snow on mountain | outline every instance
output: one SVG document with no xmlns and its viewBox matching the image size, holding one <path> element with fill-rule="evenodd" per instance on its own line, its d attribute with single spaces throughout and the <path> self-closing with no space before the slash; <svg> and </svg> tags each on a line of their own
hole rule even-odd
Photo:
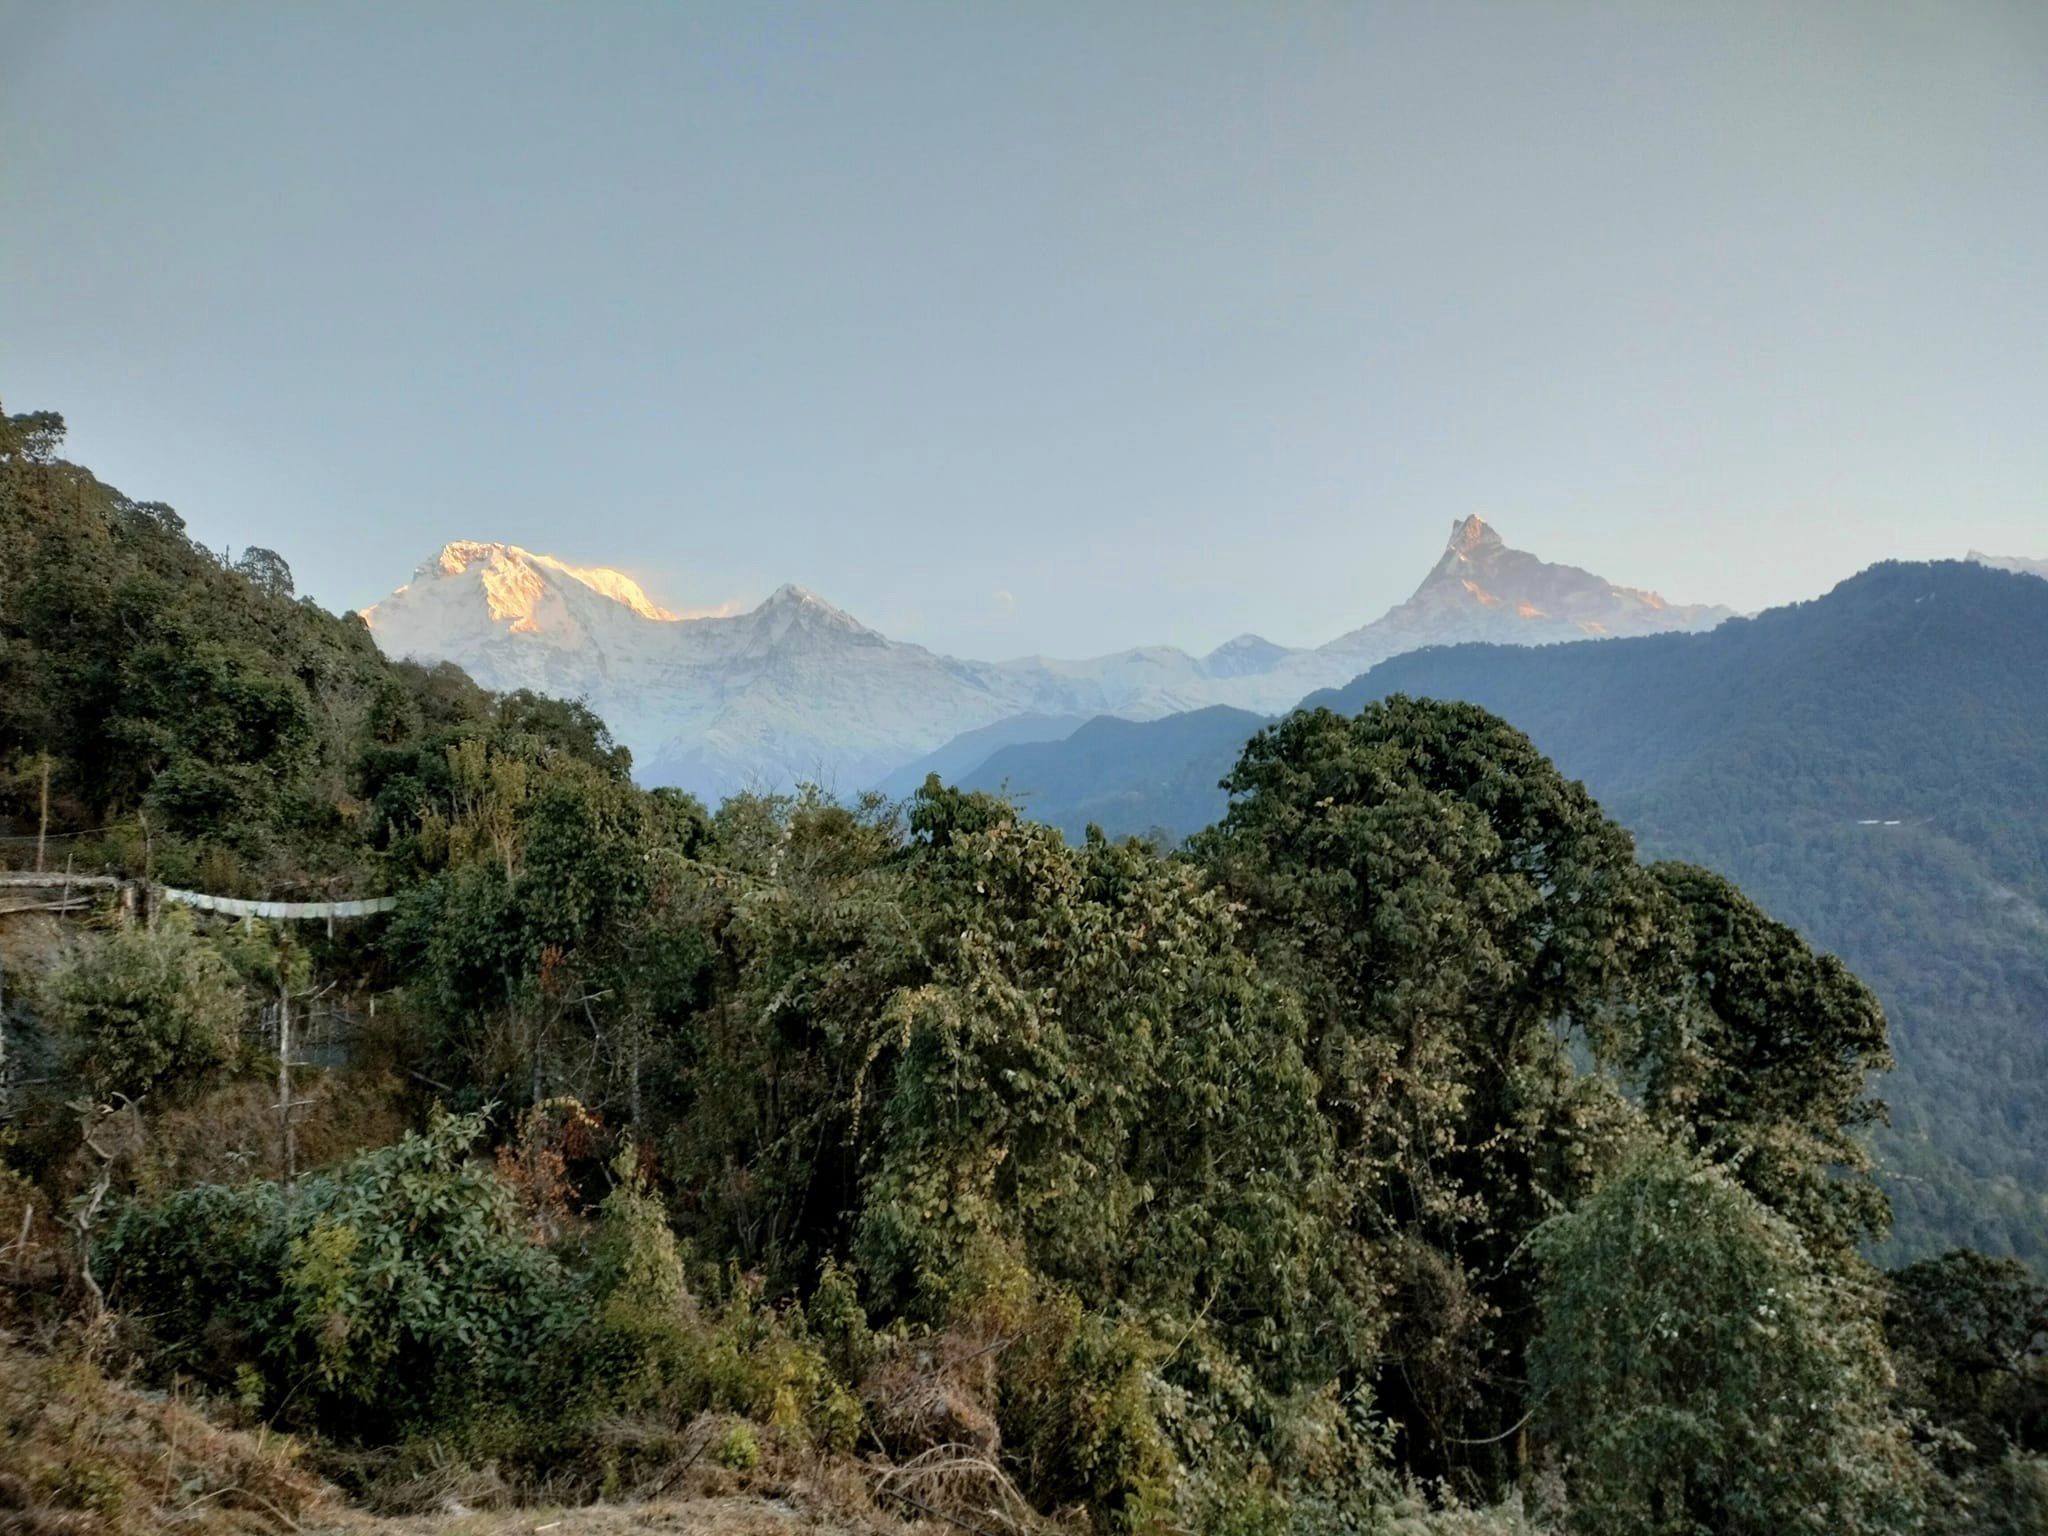
<svg viewBox="0 0 2048 1536">
<path fill-rule="evenodd" d="M 1972 549 L 1966 556 L 1967 561 L 1995 568 L 2048 578 L 2048 558 L 2037 558 L 2018 556 L 1996 556 Z"/>
<path fill-rule="evenodd" d="M 1153 645 L 1080 661 L 1033 656 L 997 663 L 952 658 L 890 639 L 801 587 L 784 586 L 752 610 L 688 616 L 661 609 L 628 575 L 602 567 L 579 567 L 505 543 L 450 542 L 405 585 L 362 615 L 387 654 L 456 662 L 492 689 L 525 688 L 587 700 L 634 753 L 637 774 L 646 782 L 676 784 L 713 799 L 741 788 L 778 788 L 807 779 L 844 791 L 861 789 L 962 736 L 1019 716 L 1151 718 L 1221 703 L 1269 711 L 1287 707 L 1314 688 L 1341 683 L 1388 655 L 1425 645 L 1472 639 L 1541 641 L 1712 625 L 1728 610 L 1683 606 L 1509 549 L 1483 521 L 1457 523 L 1444 556 L 1413 597 L 1377 621 L 1313 651 L 1295 651 L 1246 634 L 1201 657 Z"/>
<path fill-rule="evenodd" d="M 419 567 L 411 581 L 362 615 L 387 654 L 456 662 L 492 689 L 525 688 L 588 700 L 634 754 L 639 775 L 648 782 L 678 784 L 714 798 L 738 789 L 814 780 L 842 790 L 856 790 L 963 732 L 1026 711 L 1076 716 L 1123 710 L 1147 718 L 1183 707 L 1201 681 L 1199 663 L 1171 649 L 1133 651 L 1092 664 L 1029 659 L 1001 664 L 957 660 L 882 636 L 810 591 L 786 585 L 749 612 L 688 617 L 661 610 L 627 575 L 603 568 L 581 568 L 511 545 L 458 540 Z"/>
<path fill-rule="evenodd" d="M 1202 658 L 1203 672 L 1212 679 L 1264 675 L 1297 652 L 1248 632 L 1238 636 L 1217 647 Z"/>
<path fill-rule="evenodd" d="M 597 696 L 614 673 L 631 679 L 666 655 L 684 618 L 656 606 L 634 580 L 612 569 L 576 567 L 511 545 L 455 540 L 415 570 L 412 581 L 361 614 L 386 654 L 457 662 L 490 687 L 505 689 L 524 687 L 556 694 Z"/>
<path fill-rule="evenodd" d="M 1621 586 L 1576 567 L 1551 563 L 1507 545 L 1497 530 L 1476 515 L 1454 522 L 1443 555 L 1411 596 L 1379 618 L 1313 650 L 1287 658 L 1270 674 L 1273 684 L 1295 685 L 1295 699 L 1318 687 L 1339 686 L 1388 657 L 1429 646 L 1476 642 L 1534 644 L 1711 628 L 1733 613 L 1724 606 L 1673 604 L 1651 591 Z"/>
</svg>

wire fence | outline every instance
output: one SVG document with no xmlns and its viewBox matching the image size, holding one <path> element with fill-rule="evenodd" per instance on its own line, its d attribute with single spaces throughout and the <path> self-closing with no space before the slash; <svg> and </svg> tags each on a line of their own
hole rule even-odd
<svg viewBox="0 0 2048 1536">
<path fill-rule="evenodd" d="M 375 997 L 361 1005 L 322 997 L 311 1000 L 296 999 L 291 1003 L 289 1053 L 291 1066 L 336 1069 L 346 1066 L 376 1015 Z M 280 1054 L 280 1007 L 272 1000 L 245 1021 L 241 1032 L 244 1044 L 272 1057 Z"/>
</svg>

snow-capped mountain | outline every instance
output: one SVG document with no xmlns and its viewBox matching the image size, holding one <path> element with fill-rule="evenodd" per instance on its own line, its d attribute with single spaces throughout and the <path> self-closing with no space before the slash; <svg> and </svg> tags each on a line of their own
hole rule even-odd
<svg viewBox="0 0 2048 1536">
<path fill-rule="evenodd" d="M 1343 683 L 1381 658 L 1424 645 L 1482 638 L 1528 642 L 1711 626 L 1727 609 L 1685 607 L 1510 549 L 1477 517 L 1457 524 L 1443 558 L 1411 599 L 1374 622 L 1313 651 L 1297 651 L 1245 634 L 1199 658 L 1172 647 L 1150 646 L 1078 661 L 1033 656 L 999 663 L 957 659 L 889 638 L 800 587 L 785 586 L 748 612 L 684 615 L 661 609 L 629 576 L 603 567 L 579 567 L 508 544 L 451 542 L 363 618 L 387 654 L 458 663 L 492 689 L 525 688 L 588 700 L 634 754 L 638 777 L 716 798 L 737 789 L 816 781 L 845 791 L 866 787 L 960 736 L 1020 716 L 1080 719 L 1105 714 L 1144 719 L 1220 703 L 1267 711 L 1285 708 L 1315 688 Z"/>
<path fill-rule="evenodd" d="M 2037 558 L 2018 556 L 1996 556 L 1972 549 L 1965 557 L 1968 561 L 1999 569 L 2040 576 L 2048 579 L 2048 558 Z"/>
<path fill-rule="evenodd" d="M 387 654 L 456 662 L 492 689 L 524 688 L 586 699 L 633 751 L 639 777 L 716 797 L 737 789 L 813 780 L 844 790 L 859 789 L 964 731 L 1028 711 L 1081 717 L 1112 711 L 1149 719 L 1202 701 L 1203 663 L 1172 648 L 1144 648 L 1080 663 L 1033 658 L 1005 663 L 963 661 L 888 639 L 802 587 L 785 586 L 749 612 L 686 617 L 658 608 L 630 577 L 611 569 L 579 567 L 511 545 L 457 540 L 419 567 L 412 581 L 362 615 Z"/>
<path fill-rule="evenodd" d="M 1551 563 L 1507 545 L 1497 531 L 1477 515 L 1453 523 L 1444 553 L 1410 598 L 1375 620 L 1310 651 L 1283 658 L 1273 669 L 1274 681 L 1298 684 L 1287 704 L 1315 689 L 1341 685 L 1389 657 L 1426 646 L 1476 642 L 1531 644 L 1710 628 L 1733 614 L 1726 606 L 1673 604 L 1651 591 L 1621 586 L 1576 567 Z M 1231 701 L 1268 709 L 1285 705 Z"/>
<path fill-rule="evenodd" d="M 501 689 L 527 688 L 565 696 L 612 697 L 611 679 L 623 679 L 629 691 L 669 657 L 682 617 L 656 606 L 634 580 L 612 569 L 574 567 L 549 556 L 502 544 L 455 540 L 414 571 L 413 580 L 361 615 L 387 655 L 455 661 L 488 686 Z"/>
</svg>

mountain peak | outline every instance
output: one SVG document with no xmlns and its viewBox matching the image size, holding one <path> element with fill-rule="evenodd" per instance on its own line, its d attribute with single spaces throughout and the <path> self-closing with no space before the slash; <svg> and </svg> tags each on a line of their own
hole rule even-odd
<svg viewBox="0 0 2048 1536">
<path fill-rule="evenodd" d="M 427 654 L 440 648 L 479 598 L 492 629 L 514 634 L 579 633 L 586 622 L 608 622 L 599 615 L 610 613 L 629 626 L 636 620 L 666 625 L 686 617 L 657 606 L 634 579 L 609 567 L 575 567 L 553 556 L 499 541 L 452 540 L 414 570 L 413 580 L 376 605 L 360 611 L 365 623 L 398 648 L 393 654 Z"/>
<path fill-rule="evenodd" d="M 416 577 L 443 578 L 467 575 L 473 566 L 481 566 L 479 575 L 493 618 L 512 620 L 515 628 L 531 623 L 533 610 L 552 575 L 567 578 L 653 622 L 672 622 L 684 617 L 655 604 L 636 580 L 613 568 L 573 566 L 553 556 L 506 543 L 456 539 L 445 544 L 435 557 L 418 568 Z"/>
<path fill-rule="evenodd" d="M 1505 545 L 1499 533 L 1477 514 L 1453 522 L 1446 548 L 1447 554 L 1465 557 L 1482 548 L 1501 548 Z"/>
<path fill-rule="evenodd" d="M 1967 561 L 1998 569 L 2020 573 L 2048 577 L 2048 559 L 2018 556 L 1999 556 L 1988 554 L 1972 548 L 1965 557 Z"/>
<path fill-rule="evenodd" d="M 1443 555 L 1411 597 L 1379 619 L 1319 648 L 1361 671 L 1376 660 L 1425 645 L 1480 641 L 1527 643 L 1710 627 L 1729 615 L 1725 608 L 1671 603 L 1653 592 L 1621 586 L 1577 567 L 1552 563 L 1506 544 L 1497 530 L 1475 514 L 1453 522 Z"/>
<path fill-rule="evenodd" d="M 500 558 L 517 548 L 500 543 L 471 540 L 452 540 L 442 546 L 435 556 L 417 567 L 414 575 L 424 577 L 439 573 L 445 575 L 461 575 L 472 563 Z"/>
<path fill-rule="evenodd" d="M 1218 646 L 1200 660 L 1204 676 L 1218 678 L 1232 678 L 1269 672 L 1293 653 L 1288 648 L 1251 633 L 1243 633 Z"/>
<path fill-rule="evenodd" d="M 783 583 L 753 611 L 758 615 L 793 622 L 805 620 L 854 631 L 866 631 L 866 627 L 848 614 L 806 587 L 793 583 Z"/>
</svg>

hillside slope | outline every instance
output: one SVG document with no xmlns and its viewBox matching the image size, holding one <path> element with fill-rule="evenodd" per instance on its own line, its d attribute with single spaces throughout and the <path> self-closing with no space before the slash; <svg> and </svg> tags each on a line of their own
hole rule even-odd
<svg viewBox="0 0 2048 1536">
<path fill-rule="evenodd" d="M 1221 705 L 1142 723 L 1100 716 L 1059 740 L 1014 743 L 997 750 L 959 780 L 963 787 L 989 790 L 1015 799 L 1032 818 L 1059 826 L 1072 839 L 1078 839 L 1090 823 L 1137 835 L 1161 834 L 1172 839 L 1213 819 L 1221 806 L 1214 764 L 1220 756 L 1227 766 L 1245 740 L 1266 722 L 1266 716 Z"/>
<path fill-rule="evenodd" d="M 1886 1087 L 1895 1126 L 1880 1139 L 1892 1166 L 1901 1252 L 1958 1242 L 2048 1257 L 2048 750 L 2048 583 L 1970 563 L 1878 565 L 1819 599 L 1697 634 L 1546 648 L 1470 646 L 1419 651 L 1384 662 L 1350 684 L 1303 701 L 1348 713 L 1390 692 L 1463 699 L 1504 714 L 1635 831 L 1645 856 L 1692 859 L 1720 870 L 1872 982 L 1891 1013 L 1900 1068 Z M 1115 758 L 1090 757 L 1064 743 L 998 752 L 964 779 L 971 786 L 1009 785 L 1038 815 L 1074 833 L 1091 818 L 1115 832 L 1192 831 L 1222 811 L 1220 780 L 1243 740 L 1238 722 L 1192 716 L 1127 728 Z"/>
</svg>

